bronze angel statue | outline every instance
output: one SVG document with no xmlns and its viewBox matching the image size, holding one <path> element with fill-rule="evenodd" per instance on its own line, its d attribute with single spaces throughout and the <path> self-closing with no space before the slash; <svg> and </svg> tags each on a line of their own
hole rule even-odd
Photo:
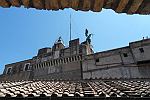
<svg viewBox="0 0 150 100">
<path fill-rule="evenodd" d="M 91 44 L 91 38 L 92 34 L 90 32 L 90 35 L 87 29 L 85 30 L 86 42 L 89 42 L 87 43 Z"/>
</svg>

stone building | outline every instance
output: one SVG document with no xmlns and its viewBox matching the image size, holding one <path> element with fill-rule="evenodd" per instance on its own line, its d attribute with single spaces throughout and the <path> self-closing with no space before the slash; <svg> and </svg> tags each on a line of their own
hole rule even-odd
<svg viewBox="0 0 150 100">
<path fill-rule="evenodd" d="M 42 79 L 71 79 L 78 80 L 82 79 L 82 62 L 83 56 L 88 55 L 93 53 L 93 51 L 90 44 L 87 41 L 80 43 L 79 39 L 76 39 L 69 41 L 69 47 L 65 47 L 60 37 L 54 44 L 51 49 L 50 47 L 46 48 L 39 49 L 37 56 L 36 56 L 31 59 L 23 61 L 10 64 L 6 65 L 2 76 L 1 77 L 2 80 L 23 80 Z"/>
<path fill-rule="evenodd" d="M 50 47 L 46 48 L 39 49 L 38 54 L 34 57 L 31 59 L 6 65 L 3 73 L 0 78 L 2 80 L 22 80 L 43 79 L 50 79 L 48 80 L 57 79 L 61 80 L 59 79 L 65 80 L 69 79 L 71 80 L 92 79 L 145 79 L 150 78 L 150 39 L 145 39 L 138 41 L 129 43 L 129 46 L 124 47 L 106 51 L 95 53 L 93 51 L 91 47 L 91 46 L 87 40 L 84 42 L 80 43 L 79 39 L 76 39 L 69 41 L 69 47 L 65 47 L 63 43 L 61 38 L 59 38 L 54 44 L 51 49 Z"/>
<path fill-rule="evenodd" d="M 145 39 L 138 41 L 129 43 L 129 46 L 128 46 L 121 48 L 110 50 L 92 54 L 84 57 L 83 62 L 83 79 L 141 79 L 150 78 L 150 39 Z"/>
</svg>

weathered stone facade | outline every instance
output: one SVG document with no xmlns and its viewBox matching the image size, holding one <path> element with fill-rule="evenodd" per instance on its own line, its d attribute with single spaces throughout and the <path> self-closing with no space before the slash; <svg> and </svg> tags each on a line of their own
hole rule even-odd
<svg viewBox="0 0 150 100">
<path fill-rule="evenodd" d="M 83 62 L 83 79 L 120 79 L 124 79 L 143 78 L 150 78 L 150 73 L 149 75 L 150 69 L 150 39 L 146 39 L 139 41 L 130 43 L 129 46 L 112 50 L 101 52 L 90 55 L 84 57 Z"/>
<path fill-rule="evenodd" d="M 62 42 L 61 38 L 59 38 L 54 44 L 52 48 L 43 48 L 39 50 L 37 56 L 36 56 L 31 59 L 15 63 L 6 65 L 2 76 L 1 77 L 2 80 L 23 80 L 42 79 L 67 79 L 80 80 L 82 77 L 81 73 L 82 67 L 82 56 L 87 55 L 93 53 L 92 49 L 90 48 L 90 44 L 86 42 L 81 43 L 80 45 L 79 40 L 80 39 L 71 40 L 69 43 L 69 47 L 65 48 L 65 47 Z"/>
<path fill-rule="evenodd" d="M 129 46 L 128 46 L 121 48 L 105 51 L 97 53 L 94 53 L 89 43 L 85 42 L 79 43 L 79 39 L 71 40 L 69 43 L 69 47 L 65 48 L 60 38 L 59 38 L 52 48 L 44 48 L 39 50 L 37 56 L 36 56 L 31 59 L 11 64 L 6 65 L 4 71 L 2 76 L 1 74 L 0 80 L 25 80 L 42 79 L 46 79 L 53 80 L 51 79 L 67 80 L 71 80 L 92 79 L 145 79 L 150 78 L 150 39 L 146 39 L 134 42 L 129 43 Z"/>
</svg>

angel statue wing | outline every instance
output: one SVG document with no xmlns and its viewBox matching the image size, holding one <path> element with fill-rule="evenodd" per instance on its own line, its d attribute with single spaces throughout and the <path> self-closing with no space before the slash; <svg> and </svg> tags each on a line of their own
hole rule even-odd
<svg viewBox="0 0 150 100">
<path fill-rule="evenodd" d="M 88 37 L 88 30 L 86 28 L 85 32 L 85 36 Z"/>
</svg>

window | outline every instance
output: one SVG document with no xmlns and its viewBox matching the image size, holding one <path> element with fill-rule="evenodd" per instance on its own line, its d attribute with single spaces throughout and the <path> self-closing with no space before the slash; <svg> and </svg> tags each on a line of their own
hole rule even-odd
<svg viewBox="0 0 150 100">
<path fill-rule="evenodd" d="M 58 64 L 61 64 L 61 60 L 59 58 L 58 60 Z"/>
<path fill-rule="evenodd" d="M 143 48 L 139 48 L 139 51 L 142 53 L 144 53 L 144 49 Z"/>
<path fill-rule="evenodd" d="M 41 63 L 40 66 L 40 68 L 43 68 L 43 63 Z"/>
<path fill-rule="evenodd" d="M 53 61 L 51 61 L 51 66 L 53 66 Z"/>
<path fill-rule="evenodd" d="M 80 54 L 80 60 L 82 60 L 82 56 Z"/>
<path fill-rule="evenodd" d="M 12 67 L 8 67 L 6 73 L 7 74 L 11 74 L 12 70 Z"/>
<path fill-rule="evenodd" d="M 44 66 L 44 63 L 41 63 L 41 68 L 45 67 Z"/>
<path fill-rule="evenodd" d="M 47 65 L 50 66 L 50 62 L 47 62 Z"/>
<path fill-rule="evenodd" d="M 123 53 L 124 58 L 125 57 L 128 57 L 128 54 L 127 53 Z"/>
<path fill-rule="evenodd" d="M 77 56 L 77 59 L 80 60 L 80 56 Z"/>
<path fill-rule="evenodd" d="M 69 62 L 71 62 L 71 57 L 69 57 Z"/>
<path fill-rule="evenodd" d="M 74 57 L 72 57 L 72 61 L 74 61 Z"/>
<path fill-rule="evenodd" d="M 36 68 L 37 70 L 39 65 L 37 63 Z"/>
<path fill-rule="evenodd" d="M 42 64 L 40 63 L 39 65 L 39 69 L 42 68 Z"/>
<path fill-rule="evenodd" d="M 26 63 L 24 66 L 24 71 L 26 71 L 30 69 L 30 63 Z"/>
<path fill-rule="evenodd" d="M 69 58 L 66 58 L 66 62 L 69 62 Z"/>
<path fill-rule="evenodd" d="M 53 60 L 53 64 L 55 67 L 55 60 Z"/>
<path fill-rule="evenodd" d="M 58 60 L 54 60 L 56 61 L 56 65 L 58 65 Z"/>
<path fill-rule="evenodd" d="M 38 65 L 37 67 L 37 63 L 35 66 L 35 69 L 37 69 Z"/>
<path fill-rule="evenodd" d="M 66 63 L 66 58 L 64 58 L 64 63 Z"/>
<path fill-rule="evenodd" d="M 44 67 L 47 67 L 47 62 L 44 62 Z"/>
<path fill-rule="evenodd" d="M 44 62 L 46 63 L 46 67 L 50 66 L 49 65 L 49 62 Z"/>
<path fill-rule="evenodd" d="M 94 60 L 97 62 L 99 62 L 99 59 Z"/>
<path fill-rule="evenodd" d="M 38 65 L 37 68 L 38 70 L 40 68 L 40 64 L 36 64 Z"/>
<path fill-rule="evenodd" d="M 77 56 L 75 56 L 75 61 L 77 61 Z"/>
<path fill-rule="evenodd" d="M 63 63 L 63 59 L 59 59 L 61 60 L 61 63 Z"/>
</svg>

